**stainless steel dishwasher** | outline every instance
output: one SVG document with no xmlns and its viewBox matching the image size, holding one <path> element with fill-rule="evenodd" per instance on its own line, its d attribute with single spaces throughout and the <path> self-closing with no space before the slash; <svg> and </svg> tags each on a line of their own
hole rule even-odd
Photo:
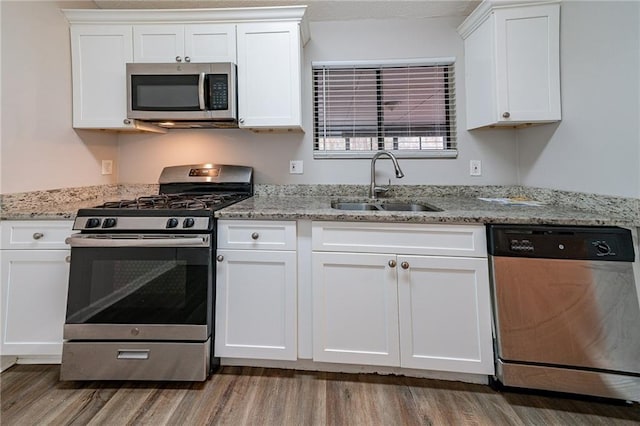
<svg viewBox="0 0 640 426">
<path fill-rule="evenodd" d="M 492 287 L 497 380 L 506 386 L 566 392 L 635 401 L 640 401 L 640 304 L 633 269 L 635 257 L 631 231 L 616 227 L 524 226 L 510 225 L 487 225 L 487 231 Z"/>
</svg>

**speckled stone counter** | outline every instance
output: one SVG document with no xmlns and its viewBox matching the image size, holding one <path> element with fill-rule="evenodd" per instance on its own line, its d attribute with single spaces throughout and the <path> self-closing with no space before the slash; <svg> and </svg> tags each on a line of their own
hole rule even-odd
<svg viewBox="0 0 640 426">
<path fill-rule="evenodd" d="M 225 219 L 306 220 L 375 221 L 418 223 L 518 223 L 539 224 L 640 226 L 640 200 L 515 186 L 394 186 L 382 201 L 397 200 L 431 204 L 442 211 L 428 212 L 349 211 L 331 208 L 331 201 L 367 201 L 367 185 L 256 185 L 254 197 L 216 212 L 216 217 Z M 108 185 L 2 195 L 0 201 L 0 220 L 32 220 L 73 219 L 80 208 L 93 207 L 106 202 L 158 193 L 158 184 L 141 185 Z M 544 205 L 537 207 L 514 205 L 505 205 L 479 200 L 478 197 L 517 197 L 541 201 Z"/>
<path fill-rule="evenodd" d="M 381 201 L 399 200 L 404 202 L 427 203 L 442 211 L 421 212 L 357 211 L 331 209 L 331 201 L 363 202 L 367 200 L 368 187 L 360 185 L 258 185 L 255 190 L 256 196 L 216 212 L 216 216 L 222 219 L 311 220 L 364 221 L 377 221 L 419 223 L 488 223 L 553 224 L 595 226 L 599 225 L 640 226 L 640 200 L 513 186 L 395 186 Z M 478 199 L 478 197 L 517 197 L 545 202 L 543 206 L 502 205 Z"/>
<path fill-rule="evenodd" d="M 216 216 L 221 219 L 295 220 L 299 219 L 337 221 L 367 221 L 421 223 L 500 223 L 523 224 L 554 224 L 591 226 L 602 225 L 639 226 L 640 223 L 629 218 L 609 215 L 567 207 L 545 205 L 541 206 L 501 205 L 475 198 L 450 196 L 423 198 L 417 197 L 401 200 L 419 203 L 427 203 L 440 209 L 442 211 L 426 212 L 354 211 L 331 209 L 331 200 L 348 201 L 365 201 L 365 198 L 343 197 L 306 197 L 284 196 L 263 196 L 259 195 L 216 212 Z"/>
<path fill-rule="evenodd" d="M 148 195 L 158 192 L 158 185 L 105 185 L 42 191 L 37 191 L 0 195 L 0 220 L 54 220 L 75 219 L 78 209 L 93 207 L 109 201 L 114 201 L 124 199 L 131 199 L 141 195 Z"/>
</svg>

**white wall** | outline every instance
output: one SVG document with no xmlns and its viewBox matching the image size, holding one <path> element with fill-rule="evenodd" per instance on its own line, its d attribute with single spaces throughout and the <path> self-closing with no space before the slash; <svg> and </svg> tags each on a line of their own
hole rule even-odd
<svg viewBox="0 0 640 426">
<path fill-rule="evenodd" d="M 121 135 L 96 131 L 74 131 L 71 127 L 71 81 L 68 24 L 58 8 L 94 7 L 91 2 L 1 1 L 1 103 L 0 192 L 6 193 L 112 183 L 154 183 L 164 165 L 206 161 L 254 165 L 258 183 L 368 183 L 370 163 L 366 160 L 312 160 L 310 63 L 314 60 L 378 59 L 402 57 L 457 56 L 459 158 L 455 160 L 400 160 L 407 177 L 394 183 L 413 184 L 517 184 L 640 198 L 640 81 L 640 2 L 562 1 L 561 48 L 563 120 L 560 124 L 541 126 L 523 130 L 465 130 L 462 40 L 454 30 L 462 19 L 373 20 L 311 23 L 312 38 L 304 51 L 304 112 L 306 134 L 262 135 L 240 130 L 209 130 L 173 131 L 166 135 Z M 469 159 L 482 159 L 484 176 L 474 179 L 467 174 Z M 305 175 L 288 175 L 288 161 L 294 159 L 304 159 Z M 116 174 L 107 177 L 100 174 L 101 159 L 115 159 Z M 378 169 L 391 177 L 391 166 L 384 159 Z"/>
<path fill-rule="evenodd" d="M 464 100 L 464 79 L 463 42 L 455 30 L 463 18 L 439 18 L 408 20 L 372 20 L 311 23 L 311 41 L 305 46 L 303 64 L 303 117 L 306 134 L 255 134 L 242 130 L 204 130 L 172 131 L 165 135 L 121 135 L 119 143 L 120 182 L 130 183 L 155 183 L 163 166 L 202 161 L 249 165 L 255 167 L 257 183 L 330 183 L 365 184 L 369 182 L 370 160 L 312 160 L 312 128 L 311 61 L 378 59 L 455 56 L 457 60 L 458 145 L 460 153 L 458 159 L 400 159 L 405 176 L 402 180 L 392 179 L 396 184 L 515 184 L 517 179 L 514 131 L 489 130 L 471 133 L 465 131 Z M 483 177 L 469 177 L 469 159 L 478 159 L 483 161 Z M 304 175 L 289 175 L 289 160 L 304 160 Z M 377 164 L 381 179 L 393 176 L 392 168 L 386 159 Z"/>
<path fill-rule="evenodd" d="M 12 1 L 1 0 L 2 65 L 1 80 L 2 89 L 1 167 L 1 193 L 9 193 L 111 183 L 116 181 L 116 175 L 101 176 L 101 159 L 115 159 L 117 155 L 117 135 L 101 132 L 74 131 L 71 126 L 71 73 L 68 23 L 60 11 L 60 6 L 84 7 L 92 3 Z"/>
<path fill-rule="evenodd" d="M 521 183 L 529 186 L 640 198 L 640 2 L 634 1 L 620 2 L 563 1 L 561 8 L 561 86 L 563 119 L 559 124 L 526 129 L 517 132 L 519 155 L 518 163 Z"/>
</svg>

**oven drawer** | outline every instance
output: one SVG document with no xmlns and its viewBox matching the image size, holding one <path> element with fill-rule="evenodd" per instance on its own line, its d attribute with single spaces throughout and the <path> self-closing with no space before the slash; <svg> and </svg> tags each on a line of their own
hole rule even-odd
<svg viewBox="0 0 640 426">
<path fill-rule="evenodd" d="M 161 380 L 184 381 L 204 381 L 208 377 L 210 354 L 210 339 L 205 342 L 194 343 L 140 342 L 64 342 L 60 379 L 69 381 L 74 380 Z"/>
<path fill-rule="evenodd" d="M 70 247 L 65 243 L 65 239 L 72 233 L 72 226 L 73 222 L 69 221 L 3 221 L 1 225 L 2 233 L 0 248 L 5 249 L 19 250 L 22 249 L 67 249 Z"/>
<path fill-rule="evenodd" d="M 273 250 L 296 250 L 296 221 L 256 221 L 234 220 L 220 220 L 218 223 L 218 248 L 225 249 L 250 249 Z"/>
</svg>

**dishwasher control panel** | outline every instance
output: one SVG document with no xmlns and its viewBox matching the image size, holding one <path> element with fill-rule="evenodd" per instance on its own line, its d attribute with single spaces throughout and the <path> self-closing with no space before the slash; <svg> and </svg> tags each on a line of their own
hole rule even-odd
<svg viewBox="0 0 640 426">
<path fill-rule="evenodd" d="M 489 254 L 497 256 L 568 259 L 621 261 L 634 261 L 635 257 L 631 233 L 628 229 L 616 227 L 594 227 L 515 225 L 487 225 L 487 237 Z"/>
</svg>

